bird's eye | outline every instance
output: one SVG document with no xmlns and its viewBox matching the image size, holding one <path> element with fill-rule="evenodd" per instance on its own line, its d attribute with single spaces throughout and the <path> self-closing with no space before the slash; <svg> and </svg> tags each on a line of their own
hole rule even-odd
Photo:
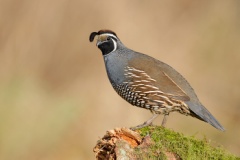
<svg viewBox="0 0 240 160">
<path fill-rule="evenodd" d="M 109 37 L 107 37 L 108 42 L 111 38 Z"/>
</svg>

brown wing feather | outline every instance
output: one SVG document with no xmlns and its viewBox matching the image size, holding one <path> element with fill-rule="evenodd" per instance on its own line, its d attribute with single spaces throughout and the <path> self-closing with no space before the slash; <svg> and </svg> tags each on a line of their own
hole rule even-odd
<svg viewBox="0 0 240 160">
<path fill-rule="evenodd" d="M 164 72 L 162 72 L 164 76 L 163 75 L 163 79 L 165 79 L 166 83 L 164 84 L 170 88 L 167 92 L 168 94 L 168 92 L 174 95 L 172 97 L 177 99 L 185 101 L 189 101 L 190 99 L 187 95 L 173 80 Z"/>
<path fill-rule="evenodd" d="M 139 61 L 135 59 L 132 61 L 130 61 L 131 67 L 132 67 L 138 70 L 145 72 L 150 78 L 154 80 L 151 84 L 152 85 L 158 88 L 159 90 L 160 91 L 168 95 L 168 97 L 173 98 L 177 100 L 188 101 L 190 100 L 189 96 L 182 90 L 165 72 L 164 73 L 162 68 L 160 68 L 153 59 L 143 59 L 139 57 Z M 140 66 L 138 62 L 142 62 Z"/>
</svg>

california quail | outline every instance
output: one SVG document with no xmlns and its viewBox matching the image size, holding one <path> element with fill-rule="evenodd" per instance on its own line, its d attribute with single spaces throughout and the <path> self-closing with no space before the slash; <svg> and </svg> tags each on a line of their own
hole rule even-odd
<svg viewBox="0 0 240 160">
<path fill-rule="evenodd" d="M 97 46 L 102 52 L 108 77 L 113 87 L 118 94 L 132 105 L 150 110 L 154 114 L 151 118 L 142 124 L 135 127 L 132 129 L 138 129 L 150 125 L 159 114 L 163 114 L 164 118 L 162 124 L 164 126 L 169 113 L 176 111 L 187 116 L 189 115 L 206 122 L 218 129 L 224 131 L 223 127 L 213 116 L 200 102 L 190 84 L 185 80 L 183 76 L 170 66 L 147 55 L 131 50 L 124 45 L 113 31 L 109 30 L 101 30 L 97 32 L 92 32 L 89 38 L 91 43 L 94 39 L 98 35 Z"/>
</svg>

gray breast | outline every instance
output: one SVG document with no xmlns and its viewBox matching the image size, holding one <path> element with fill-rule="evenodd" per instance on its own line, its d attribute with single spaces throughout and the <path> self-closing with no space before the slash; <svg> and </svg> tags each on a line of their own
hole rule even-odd
<svg viewBox="0 0 240 160">
<path fill-rule="evenodd" d="M 130 58 L 130 54 L 129 54 L 125 51 L 119 49 L 115 51 L 104 56 L 105 65 L 108 76 L 109 79 L 112 85 L 116 85 L 121 84 L 126 80 L 126 77 L 124 75 L 124 69 L 127 65 Z"/>
</svg>

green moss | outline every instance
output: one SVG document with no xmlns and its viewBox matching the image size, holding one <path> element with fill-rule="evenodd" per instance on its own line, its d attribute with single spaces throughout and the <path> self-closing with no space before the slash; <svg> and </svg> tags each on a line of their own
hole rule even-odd
<svg viewBox="0 0 240 160">
<path fill-rule="evenodd" d="M 180 158 L 178 159 L 191 160 L 195 159 L 210 160 L 240 160 L 240 158 L 233 155 L 224 150 L 222 147 L 213 147 L 205 140 L 199 140 L 194 137 L 188 136 L 184 136 L 183 134 L 172 131 L 172 130 L 161 127 L 154 127 L 150 126 L 152 127 L 146 127 L 139 130 L 137 131 L 144 137 L 148 135 L 149 135 L 154 143 L 149 147 L 147 152 L 143 153 L 146 154 L 146 153 L 149 155 L 144 155 L 145 159 L 166 159 L 165 152 L 169 152 L 177 154 Z"/>
</svg>

